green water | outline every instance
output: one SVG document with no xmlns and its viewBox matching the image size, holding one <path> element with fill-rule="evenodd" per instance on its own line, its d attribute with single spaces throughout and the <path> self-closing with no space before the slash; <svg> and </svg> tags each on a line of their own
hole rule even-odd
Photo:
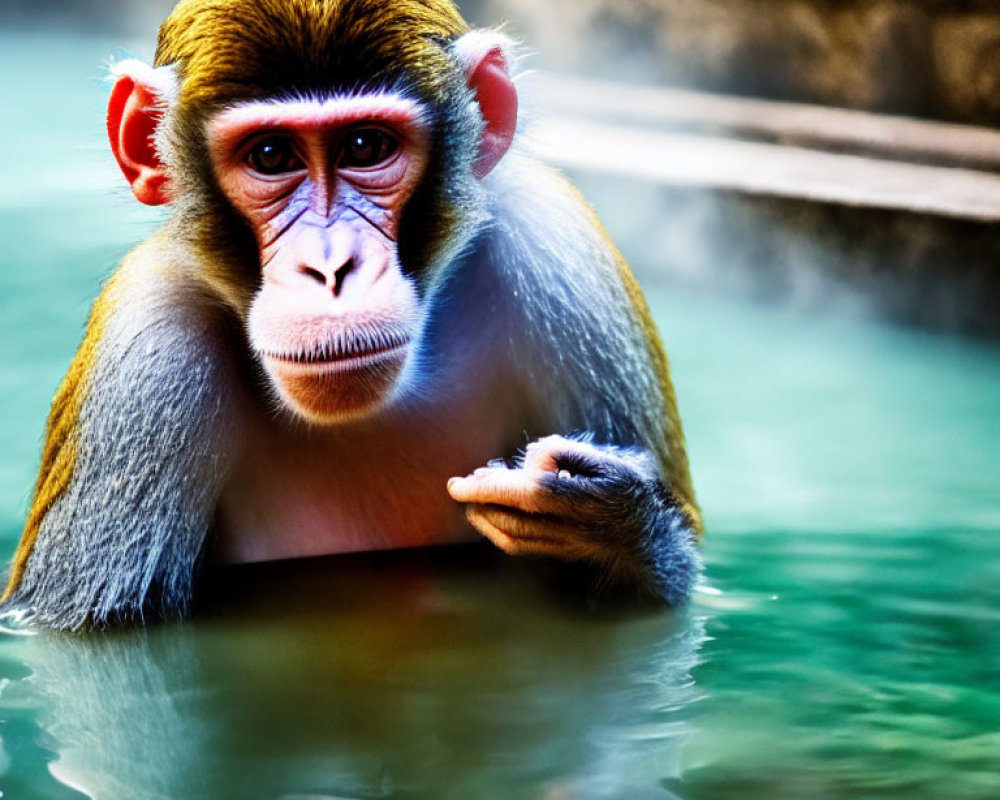
<svg viewBox="0 0 1000 800">
<path fill-rule="evenodd" d="M 189 624 L 100 636 L 0 635 L 0 790 L 5 798 L 178 798 L 306 800 L 347 797 L 575 800 L 579 798 L 1000 798 L 1000 348 L 845 320 L 818 319 L 674 293 L 647 278 L 648 295 L 670 351 L 697 484 L 710 531 L 705 541 L 706 583 L 686 614 L 594 613 L 543 570 L 479 550 L 333 559 L 241 571 L 220 579 L 215 599 Z M 122 191 L 103 140 L 101 62 L 116 51 L 114 42 L 0 34 L 0 236 L 0 551 L 11 553 L 22 522 L 49 398 L 81 335 L 84 316 L 101 278 L 156 219 Z"/>
</svg>

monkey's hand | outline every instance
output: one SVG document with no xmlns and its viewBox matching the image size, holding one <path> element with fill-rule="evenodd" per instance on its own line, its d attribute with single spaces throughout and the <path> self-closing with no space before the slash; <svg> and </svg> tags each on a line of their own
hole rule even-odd
<svg viewBox="0 0 1000 800">
<path fill-rule="evenodd" d="M 641 592 L 675 605 L 688 599 L 701 568 L 690 522 L 661 480 L 652 455 L 642 450 L 603 445 L 551 435 L 528 445 L 524 454 L 512 468 L 497 460 L 463 478 L 450 478 L 447 489 L 454 500 L 465 504 L 469 523 L 502 550 L 513 555 L 543 555 L 567 561 L 589 561 L 601 567 L 608 581 L 636 586 Z"/>
</svg>

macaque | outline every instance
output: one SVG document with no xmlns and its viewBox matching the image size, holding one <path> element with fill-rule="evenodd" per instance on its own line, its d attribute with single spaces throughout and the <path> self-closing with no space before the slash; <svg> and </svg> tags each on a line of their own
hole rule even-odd
<svg viewBox="0 0 1000 800">
<path fill-rule="evenodd" d="M 561 175 L 529 157 L 517 143 L 518 109 L 511 42 L 497 31 L 470 30 L 449 0 L 182 0 L 160 29 L 154 67 L 130 59 L 117 64 L 107 117 L 112 151 L 138 201 L 172 209 L 163 227 L 126 257 L 93 306 L 85 338 L 54 398 L 32 506 L 10 572 L 3 606 L 43 626 L 77 630 L 187 614 L 206 566 L 464 542 L 482 535 L 508 553 L 584 563 L 599 586 L 614 585 L 670 605 L 685 601 L 701 568 L 696 544 L 701 527 L 666 358 L 635 279 L 591 211 Z"/>
</svg>

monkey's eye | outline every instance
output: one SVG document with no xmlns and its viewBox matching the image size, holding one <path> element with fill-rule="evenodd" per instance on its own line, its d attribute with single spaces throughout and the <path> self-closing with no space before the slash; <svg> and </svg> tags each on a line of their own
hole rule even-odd
<svg viewBox="0 0 1000 800">
<path fill-rule="evenodd" d="M 304 164 L 296 153 L 291 141 L 287 137 L 281 136 L 272 136 L 258 142 L 247 155 L 246 162 L 253 170 L 265 175 L 274 175 L 297 171 L 304 168 Z"/>
<path fill-rule="evenodd" d="M 397 140 L 381 130 L 374 128 L 365 128 L 351 131 L 347 136 L 344 142 L 340 159 L 339 166 L 343 168 L 365 168 L 375 166 L 385 161 L 397 151 L 399 145 Z"/>
</svg>

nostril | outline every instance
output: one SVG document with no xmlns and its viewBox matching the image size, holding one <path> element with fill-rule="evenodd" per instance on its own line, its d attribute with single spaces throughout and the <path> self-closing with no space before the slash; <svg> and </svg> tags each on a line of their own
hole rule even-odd
<svg viewBox="0 0 1000 800">
<path fill-rule="evenodd" d="M 345 279 L 350 272 L 354 270 L 354 261 L 353 258 L 348 260 L 334 273 L 334 284 L 333 291 L 335 296 L 339 296 Z"/>
<path fill-rule="evenodd" d="M 299 269 L 302 274 L 315 280 L 324 286 L 326 283 L 326 277 L 322 272 L 318 270 L 302 264 Z"/>
</svg>

